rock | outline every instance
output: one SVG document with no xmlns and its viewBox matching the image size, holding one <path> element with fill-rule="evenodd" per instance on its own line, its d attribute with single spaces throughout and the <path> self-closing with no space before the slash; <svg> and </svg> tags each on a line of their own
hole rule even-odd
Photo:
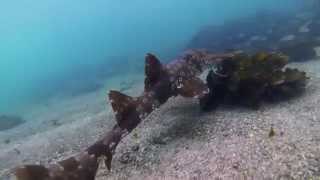
<svg viewBox="0 0 320 180">
<path fill-rule="evenodd" d="M 319 45 L 320 47 L 320 42 L 312 41 L 304 41 L 300 42 L 296 41 L 297 42 L 287 43 L 281 44 L 278 50 L 281 52 L 290 56 L 290 60 L 297 61 L 304 61 L 310 59 L 311 59 L 317 56 L 317 52 Z"/>
<path fill-rule="evenodd" d="M 291 41 L 295 39 L 295 35 L 290 34 L 288 35 L 287 35 L 281 38 L 280 41 Z"/>
<path fill-rule="evenodd" d="M 260 36 L 256 35 L 258 36 L 254 36 L 249 39 L 252 41 L 264 41 L 268 39 L 264 36 Z"/>
<path fill-rule="evenodd" d="M 228 49 L 241 50 L 248 53 L 253 54 L 264 51 L 264 52 L 275 51 L 284 53 L 290 57 L 290 61 L 305 61 L 313 59 L 317 56 L 317 47 L 320 46 L 320 21 L 319 23 L 320 14 L 313 12 L 306 12 L 298 14 L 273 14 L 276 12 L 266 12 L 256 16 L 243 18 L 227 22 L 220 26 L 208 26 L 203 29 L 192 38 L 187 48 L 203 48 L 215 52 L 228 52 Z"/>
<path fill-rule="evenodd" d="M 315 47 L 313 48 L 315 52 L 317 57 L 320 57 L 320 46 Z"/>
<path fill-rule="evenodd" d="M 0 118 L 0 131 L 11 129 L 19 125 L 24 123 L 26 121 L 22 119 L 23 118 L 17 116 L 1 115 Z"/>
<path fill-rule="evenodd" d="M 306 33 L 310 32 L 309 25 L 313 22 L 311 21 L 308 22 L 304 24 L 304 25 L 299 28 L 299 32 L 302 33 Z"/>
<path fill-rule="evenodd" d="M 269 138 L 270 138 L 274 136 L 275 136 L 275 132 L 273 127 L 272 126 L 269 132 L 269 136 L 268 134 Z"/>
<path fill-rule="evenodd" d="M 303 20 L 308 20 L 313 18 L 314 17 L 314 13 L 312 12 L 303 12 L 296 15 L 297 20 L 298 19 Z"/>
<path fill-rule="evenodd" d="M 55 126 L 59 126 L 63 124 L 57 119 L 53 119 L 49 121 L 50 125 Z"/>
</svg>

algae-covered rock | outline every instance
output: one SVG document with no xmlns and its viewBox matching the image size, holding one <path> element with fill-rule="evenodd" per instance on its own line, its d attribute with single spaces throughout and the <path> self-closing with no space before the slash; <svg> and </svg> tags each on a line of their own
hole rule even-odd
<svg viewBox="0 0 320 180">
<path fill-rule="evenodd" d="M 227 101 L 229 102 L 243 104 L 255 108 L 257 108 L 262 100 L 275 100 L 280 98 L 293 96 L 303 91 L 306 84 L 307 78 L 306 73 L 298 70 L 297 69 L 285 68 L 285 66 L 288 62 L 288 58 L 282 54 L 270 53 L 258 53 L 252 56 L 244 54 L 239 54 L 234 57 L 224 61 L 219 64 L 215 71 L 211 70 L 207 77 L 207 81 L 210 91 L 210 97 L 205 100 L 202 100 L 202 108 L 205 109 L 209 107 L 213 107 L 219 103 Z"/>
</svg>

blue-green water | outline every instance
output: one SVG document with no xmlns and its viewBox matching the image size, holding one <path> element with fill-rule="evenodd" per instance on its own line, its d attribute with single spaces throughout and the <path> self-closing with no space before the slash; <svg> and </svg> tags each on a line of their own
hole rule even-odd
<svg viewBox="0 0 320 180">
<path fill-rule="evenodd" d="M 201 27 L 211 24 L 220 24 L 227 20 L 239 18 L 261 11 L 267 11 L 271 10 L 283 12 L 287 12 L 300 9 L 302 1 L 288 0 L 206 0 L 195 1 L 187 0 L 163 0 L 159 1 L 135 0 L 77 0 L 2 0 L 0 8 L 0 113 L 13 113 L 25 106 L 38 102 L 65 91 L 76 90 L 78 86 L 91 86 L 95 78 L 114 75 L 118 72 L 122 72 L 135 66 L 137 71 L 141 71 L 144 54 L 150 52 L 157 54 L 166 61 L 172 58 L 185 48 L 186 44 Z M 76 85 L 72 84 L 76 80 Z M 84 85 L 79 85 L 83 81 Z"/>
</svg>

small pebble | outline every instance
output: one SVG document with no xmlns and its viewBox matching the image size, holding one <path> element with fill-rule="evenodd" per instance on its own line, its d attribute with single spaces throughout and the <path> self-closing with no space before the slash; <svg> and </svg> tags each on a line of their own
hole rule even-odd
<svg viewBox="0 0 320 180">
<path fill-rule="evenodd" d="M 269 137 L 271 138 L 271 137 L 275 136 L 275 132 L 272 126 L 269 133 Z"/>
</svg>

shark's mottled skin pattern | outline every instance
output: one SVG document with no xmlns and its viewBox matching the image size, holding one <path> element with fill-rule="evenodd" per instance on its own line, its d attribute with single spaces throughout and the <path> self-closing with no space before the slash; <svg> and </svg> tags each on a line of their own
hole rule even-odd
<svg viewBox="0 0 320 180">
<path fill-rule="evenodd" d="M 25 165 L 15 169 L 15 173 L 18 180 L 94 180 L 99 164 L 99 159 L 104 159 L 108 169 L 110 169 L 113 155 L 117 146 L 123 138 L 127 135 L 150 113 L 164 103 L 171 97 L 179 95 L 186 97 L 204 98 L 209 91 L 207 86 L 198 77 L 205 69 L 225 59 L 232 57 L 234 54 L 213 54 L 200 50 L 187 51 L 183 56 L 182 56 L 168 64 L 164 65 L 152 54 L 147 54 L 145 60 L 145 85 L 144 92 L 138 97 L 131 97 L 116 91 L 110 91 L 108 95 L 116 117 L 117 122 L 115 126 L 99 140 L 82 152 L 74 156 L 46 167 L 42 165 Z"/>
</svg>

